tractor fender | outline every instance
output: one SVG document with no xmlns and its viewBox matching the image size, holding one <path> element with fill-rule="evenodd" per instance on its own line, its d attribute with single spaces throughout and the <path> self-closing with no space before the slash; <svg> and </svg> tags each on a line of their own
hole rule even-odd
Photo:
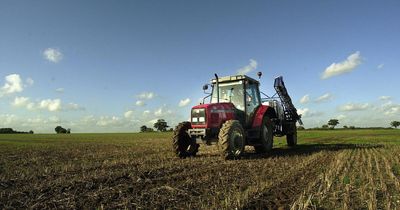
<svg viewBox="0 0 400 210">
<path fill-rule="evenodd" d="M 254 128 L 260 127 L 262 123 L 264 116 L 268 116 L 271 118 L 277 118 L 276 112 L 275 112 L 274 108 L 266 105 L 261 105 L 257 110 L 255 114 L 255 115 L 252 126 Z"/>
</svg>

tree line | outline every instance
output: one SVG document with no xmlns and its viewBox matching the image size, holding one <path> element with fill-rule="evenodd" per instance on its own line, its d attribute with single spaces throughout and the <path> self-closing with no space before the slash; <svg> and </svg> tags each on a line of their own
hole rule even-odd
<svg viewBox="0 0 400 210">
<path fill-rule="evenodd" d="M 161 132 L 172 131 L 173 131 L 173 128 L 169 128 L 168 123 L 163 119 L 158 119 L 157 122 L 155 122 L 153 126 L 155 128 L 147 127 L 146 125 L 142 125 L 140 128 L 140 132 L 153 132 L 154 130 L 154 129 Z"/>
<path fill-rule="evenodd" d="M 20 131 L 16 131 L 11 128 L 0 128 L 0 134 L 32 134 L 35 132 L 31 130 L 28 132 Z"/>
<path fill-rule="evenodd" d="M 331 130 L 335 129 L 336 126 L 340 124 L 338 119 L 331 119 L 326 123 L 328 124 L 325 124 L 320 127 L 311 128 L 309 129 L 316 130 L 322 130 L 331 129 Z M 390 128 L 392 127 L 396 128 L 400 126 L 400 121 L 393 121 L 391 122 L 390 123 Z M 360 128 L 353 126 L 344 125 L 343 128 L 344 129 L 360 129 Z M 298 126 L 298 130 L 303 130 L 306 129 L 302 126 Z M 383 129 L 383 127 L 371 127 L 369 128 L 374 128 L 379 129 L 377 128 Z"/>
</svg>

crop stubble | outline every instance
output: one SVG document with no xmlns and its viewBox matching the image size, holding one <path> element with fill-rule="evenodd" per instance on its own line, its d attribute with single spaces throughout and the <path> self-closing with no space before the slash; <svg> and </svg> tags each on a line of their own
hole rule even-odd
<svg viewBox="0 0 400 210">
<path fill-rule="evenodd" d="M 177 159 L 171 154 L 168 134 L 158 134 L 154 136 L 148 135 L 129 140 L 130 136 L 118 137 L 119 141 L 111 135 L 103 137 L 101 141 L 81 141 L 86 137 L 74 136 L 66 140 L 49 139 L 39 144 L 33 140 L 26 145 L 0 144 L 0 208 L 31 208 L 35 209 L 56 208 L 85 208 L 89 207 L 110 208 L 166 208 L 229 209 L 234 208 L 257 209 L 265 208 L 276 209 L 311 209 L 315 208 L 336 209 L 374 208 L 391 209 L 399 208 L 399 188 L 400 170 L 399 165 L 399 145 L 355 144 L 323 144 L 317 143 L 303 144 L 293 150 L 280 146 L 267 155 L 256 155 L 250 148 L 242 160 L 232 161 L 222 161 L 215 147 L 202 148 L 197 158 Z"/>
</svg>

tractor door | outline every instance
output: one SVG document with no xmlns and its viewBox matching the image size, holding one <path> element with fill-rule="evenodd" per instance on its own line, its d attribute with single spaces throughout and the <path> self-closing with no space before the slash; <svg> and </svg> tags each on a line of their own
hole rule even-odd
<svg viewBox="0 0 400 210">
<path fill-rule="evenodd" d="M 260 105 L 261 104 L 260 99 L 259 89 L 258 84 L 251 81 L 246 81 L 245 86 L 245 100 L 246 108 L 245 106 L 246 118 L 246 127 L 250 128 L 252 125 L 254 117 L 255 114 L 257 109 Z"/>
</svg>

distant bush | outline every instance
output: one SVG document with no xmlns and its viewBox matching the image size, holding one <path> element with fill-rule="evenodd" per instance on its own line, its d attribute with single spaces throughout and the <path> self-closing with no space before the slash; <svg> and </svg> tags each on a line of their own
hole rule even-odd
<svg viewBox="0 0 400 210">
<path fill-rule="evenodd" d="M 297 130 L 304 130 L 306 129 L 302 126 L 297 126 Z"/>
<path fill-rule="evenodd" d="M 140 132 L 154 132 L 154 129 L 152 128 L 148 128 L 148 127 L 144 125 L 140 127 Z"/>
</svg>

